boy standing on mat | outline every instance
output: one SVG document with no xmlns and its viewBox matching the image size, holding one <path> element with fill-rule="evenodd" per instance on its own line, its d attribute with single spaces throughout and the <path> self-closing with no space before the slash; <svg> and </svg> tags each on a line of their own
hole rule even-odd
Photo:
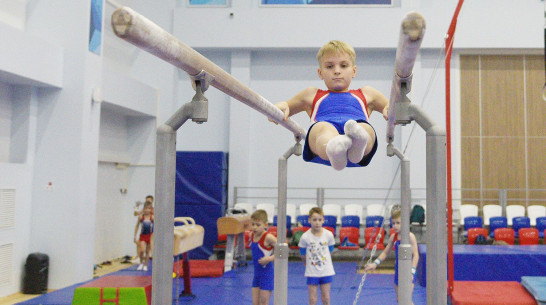
<svg viewBox="0 0 546 305">
<path fill-rule="evenodd" d="M 313 123 L 307 134 L 303 154 L 304 161 L 319 163 L 332 166 L 336 170 L 341 170 L 348 166 L 352 167 L 367 166 L 371 160 L 377 149 L 377 140 L 375 131 L 369 122 L 369 117 L 373 111 L 381 112 L 384 118 L 388 119 L 388 109 L 389 101 L 382 93 L 370 86 L 366 86 L 356 90 L 350 90 L 351 81 L 356 76 L 355 53 L 353 48 L 345 42 L 333 40 L 329 42 L 320 49 L 317 55 L 317 59 L 319 63 L 318 75 L 324 82 L 328 90 L 323 90 L 313 87 L 308 87 L 288 100 L 275 104 L 284 114 L 284 119 L 303 111 L 307 113 Z"/>
<path fill-rule="evenodd" d="M 310 305 L 315 305 L 318 300 L 318 289 L 320 285 L 322 304 L 330 305 L 330 287 L 335 273 L 330 253 L 333 251 L 335 242 L 332 232 L 323 228 L 324 216 L 322 209 L 318 207 L 314 207 L 309 212 L 309 222 L 311 225 L 311 229 L 306 231 L 301 237 L 299 242 L 300 254 L 305 265 L 305 277 L 307 277 L 308 292 Z"/>
<path fill-rule="evenodd" d="M 142 213 L 139 217 L 135 228 L 134 237 L 134 241 L 138 246 L 138 255 L 140 259 L 140 263 L 137 269 L 138 270 L 148 271 L 148 263 L 150 256 L 151 246 L 151 242 L 153 231 L 153 227 L 154 217 L 152 213 L 152 202 L 146 201 L 143 208 Z M 140 234 L 138 238 L 137 237 L 138 230 L 141 225 L 141 230 Z"/>
<path fill-rule="evenodd" d="M 140 210 L 139 208 L 142 203 L 141 201 L 137 201 L 134 210 L 134 216 L 138 216 L 142 215 L 144 209 Z M 155 198 L 151 195 L 147 195 L 145 198 L 145 202 L 151 202 L 152 205 L 151 210 L 151 214 L 153 217 L 154 212 L 153 203 Z M 152 237 L 150 241 L 150 258 L 153 252 L 153 234 Z M 141 250 L 140 247 L 140 243 L 137 243 L 137 254 L 138 256 Z"/>
<path fill-rule="evenodd" d="M 382 261 L 386 259 L 388 254 L 390 250 L 394 248 L 396 253 L 394 282 L 396 294 L 398 301 L 398 248 L 400 244 L 400 238 L 399 233 L 401 229 L 401 205 L 395 205 L 391 210 L 391 216 L 392 228 L 396 234 L 391 234 L 386 247 L 374 262 L 365 266 L 365 270 L 366 272 L 374 270 L 380 265 Z M 419 259 L 419 254 L 418 247 L 415 235 L 410 232 L 410 243 L 412 250 L 412 274 L 413 278 L 412 283 L 412 291 L 415 281 L 415 274 Z"/>
<path fill-rule="evenodd" d="M 252 286 L 252 299 L 253 305 L 268 305 L 274 286 L 274 257 L 273 253 L 274 247 L 277 241 L 276 237 L 272 234 L 267 232 L 268 220 L 267 222 L 268 216 L 266 210 L 256 210 L 251 216 L 251 224 L 252 232 L 250 238 L 250 244 L 254 269 L 254 276 Z"/>
</svg>

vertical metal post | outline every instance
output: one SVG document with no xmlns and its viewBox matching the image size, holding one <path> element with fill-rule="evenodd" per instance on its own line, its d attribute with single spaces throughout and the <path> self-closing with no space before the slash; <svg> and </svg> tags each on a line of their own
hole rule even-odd
<svg viewBox="0 0 546 305">
<path fill-rule="evenodd" d="M 399 279 L 398 300 L 399 304 L 412 304 L 412 276 L 411 272 L 412 256 L 412 249 L 409 236 L 410 228 L 411 193 L 410 184 L 410 160 L 398 149 L 391 144 L 387 148 L 387 155 L 389 156 L 396 155 L 401 161 L 401 217 L 402 221 L 401 226 L 401 241 L 398 253 L 398 269 Z"/>
<path fill-rule="evenodd" d="M 156 164 L 155 183 L 156 205 L 154 212 L 154 255 L 152 275 L 152 284 L 154 288 L 152 292 L 152 305 L 167 305 L 172 304 L 173 285 L 172 274 L 174 261 L 173 254 L 174 237 L 173 233 L 174 225 L 175 187 L 176 163 L 176 131 L 190 118 L 196 122 L 201 123 L 207 120 L 208 101 L 203 94 L 209 84 L 195 79 L 196 93 L 191 102 L 185 104 L 164 124 L 158 127 L 157 131 L 156 152 Z M 205 79 L 208 75 L 200 74 L 201 79 Z"/>
<path fill-rule="evenodd" d="M 447 169 L 446 146 L 446 132 L 444 128 L 434 123 L 433 121 L 418 105 L 410 104 L 408 109 L 411 118 L 415 120 L 426 132 L 426 181 L 427 185 L 426 196 L 426 221 L 427 225 L 426 244 L 426 267 L 427 289 L 427 304 L 443 305 L 447 305 L 447 186 L 446 173 Z"/>
<path fill-rule="evenodd" d="M 427 162 L 427 198 L 426 202 L 427 210 L 426 218 L 427 224 L 427 260 L 426 265 L 427 275 L 427 304 L 432 304 L 443 305 L 447 304 L 447 211 L 446 150 L 446 138 L 445 129 L 437 125 L 427 130 L 426 144 Z"/>
<path fill-rule="evenodd" d="M 317 201 L 316 203 L 318 207 L 322 208 L 324 204 L 324 195 L 325 191 L 324 188 L 317 188 Z"/>
<path fill-rule="evenodd" d="M 507 190 L 505 189 L 500 189 L 498 193 L 499 201 L 499 203 L 502 209 L 502 216 L 506 217 L 507 197 Z"/>
<path fill-rule="evenodd" d="M 277 244 L 275 245 L 274 288 L 274 305 L 287 305 L 288 287 L 288 262 L 289 248 L 286 239 L 286 215 L 287 193 L 287 160 L 292 154 L 301 155 L 302 147 L 298 141 L 295 146 L 291 147 L 278 161 L 278 202 L 277 225 Z"/>
<path fill-rule="evenodd" d="M 152 275 L 152 282 L 154 288 L 152 292 L 152 304 L 171 304 L 173 289 L 172 270 L 174 261 L 173 254 L 173 241 L 175 189 L 176 145 L 176 132 L 171 126 L 163 125 L 157 129 L 156 158 L 156 181 L 155 185 L 156 205 L 154 212 L 155 221 L 154 224 L 154 255 Z"/>
</svg>

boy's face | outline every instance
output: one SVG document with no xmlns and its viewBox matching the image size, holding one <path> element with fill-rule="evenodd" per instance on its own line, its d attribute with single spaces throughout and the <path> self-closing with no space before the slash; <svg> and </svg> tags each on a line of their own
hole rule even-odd
<svg viewBox="0 0 546 305">
<path fill-rule="evenodd" d="M 145 206 L 143 209 L 143 213 L 144 215 L 148 215 L 151 214 L 152 208 L 151 206 Z"/>
<path fill-rule="evenodd" d="M 392 218 L 391 221 L 392 225 L 392 229 L 397 233 L 399 233 L 401 228 L 401 217 L 396 217 L 398 218 Z"/>
<path fill-rule="evenodd" d="M 356 67 L 347 53 L 335 52 L 331 52 L 323 55 L 320 66 L 318 70 L 318 74 L 321 79 L 324 80 L 325 84 L 330 91 L 341 92 L 348 90 L 352 80 L 356 74 Z"/>
<path fill-rule="evenodd" d="M 314 230 L 321 228 L 324 222 L 324 217 L 321 215 L 317 213 L 313 213 L 309 218 L 309 222 L 311 225 L 312 229 L 316 229 Z"/>
<path fill-rule="evenodd" d="M 267 228 L 267 223 L 260 220 L 254 219 L 252 219 L 251 222 L 251 228 L 254 234 L 256 235 L 260 235 L 265 232 L 265 231 Z"/>
</svg>

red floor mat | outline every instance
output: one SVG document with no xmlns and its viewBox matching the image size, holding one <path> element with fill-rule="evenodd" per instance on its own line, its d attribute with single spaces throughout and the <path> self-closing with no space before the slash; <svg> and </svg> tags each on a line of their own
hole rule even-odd
<svg viewBox="0 0 546 305">
<path fill-rule="evenodd" d="M 534 299 L 520 283 L 514 281 L 500 282 L 461 281 L 454 281 L 454 290 L 452 296 L 452 301 L 453 305 L 537 305 Z"/>
<path fill-rule="evenodd" d="M 190 269 L 191 277 L 219 277 L 223 275 L 224 265 L 224 260 L 190 260 Z M 174 263 L 173 271 L 178 273 L 181 278 L 184 274 L 183 269 L 183 261 L 181 260 Z"/>
</svg>

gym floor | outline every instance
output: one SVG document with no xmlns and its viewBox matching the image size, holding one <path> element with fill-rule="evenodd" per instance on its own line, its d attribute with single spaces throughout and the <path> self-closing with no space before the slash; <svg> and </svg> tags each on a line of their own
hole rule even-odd
<svg viewBox="0 0 546 305">
<path fill-rule="evenodd" d="M 248 266 L 241 268 L 222 277 L 212 278 L 192 278 L 192 293 L 196 296 L 192 298 L 180 298 L 178 304 L 220 304 L 227 305 L 252 304 L 251 297 L 251 287 L 253 271 L 251 261 Z M 394 276 L 391 269 L 384 269 L 372 274 L 367 275 L 357 304 L 384 305 L 397 304 L 393 283 Z M 357 270 L 358 262 L 334 262 L 336 274 L 331 290 L 331 304 L 353 304 L 362 275 Z M 308 299 L 307 290 L 304 274 L 304 267 L 301 262 L 291 261 L 289 265 L 288 286 L 288 304 L 306 304 Z M 82 283 L 61 289 L 18 303 L 0 303 L 0 305 L 9 305 L 13 304 L 26 305 L 70 305 L 75 288 L 84 283 Z M 414 304 L 426 304 L 426 288 L 416 284 L 413 295 Z M 136 271 L 136 266 L 132 266 L 112 273 L 111 275 L 135 276 L 140 275 L 151 275 L 151 268 L 148 272 Z M 183 291 L 183 280 L 174 279 L 173 296 Z M 273 305 L 273 296 L 269 303 Z"/>
</svg>

